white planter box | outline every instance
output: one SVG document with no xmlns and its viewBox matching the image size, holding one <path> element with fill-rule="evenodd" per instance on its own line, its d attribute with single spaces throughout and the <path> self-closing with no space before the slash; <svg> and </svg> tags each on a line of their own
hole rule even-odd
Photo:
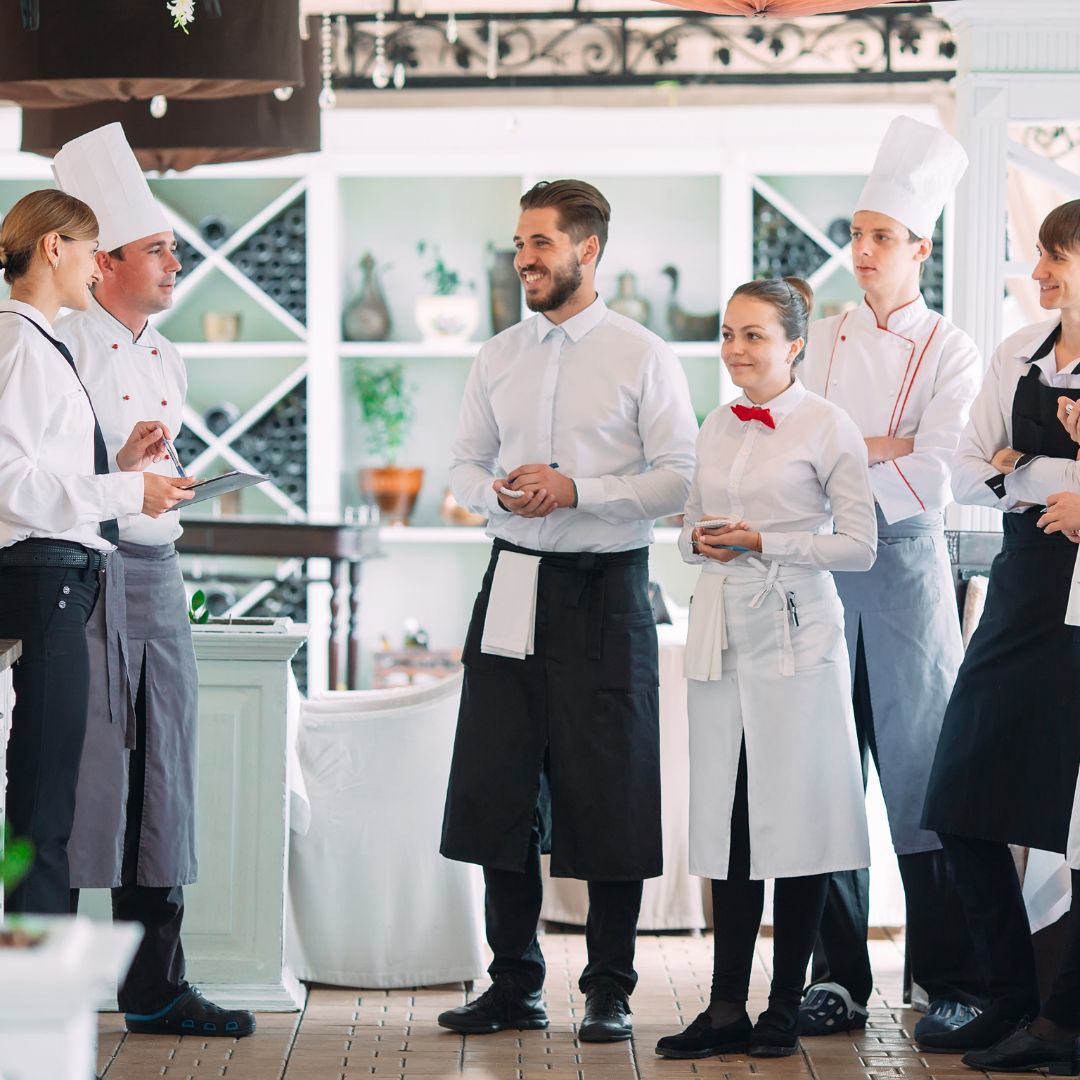
<svg viewBox="0 0 1080 1080">
<path fill-rule="evenodd" d="M 0 1076 L 14 1080 L 85 1080 L 95 1074 L 97 1034 L 96 1009 L 113 994 L 116 981 L 126 972 L 143 930 L 134 924 L 102 924 L 83 917 L 28 917 L 20 921 L 25 928 L 44 930 L 46 937 L 39 945 L 27 949 L 0 948 Z"/>
</svg>

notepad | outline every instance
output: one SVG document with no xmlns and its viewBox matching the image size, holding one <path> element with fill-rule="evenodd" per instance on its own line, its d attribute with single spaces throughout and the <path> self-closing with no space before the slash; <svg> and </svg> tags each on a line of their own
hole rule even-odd
<svg viewBox="0 0 1080 1080">
<path fill-rule="evenodd" d="M 193 491 L 193 498 L 179 504 L 172 509 L 178 510 L 200 502 L 215 498 L 227 493 L 265 482 L 271 478 L 264 475 L 232 471 L 219 476 L 199 481 L 187 490 Z"/>
</svg>

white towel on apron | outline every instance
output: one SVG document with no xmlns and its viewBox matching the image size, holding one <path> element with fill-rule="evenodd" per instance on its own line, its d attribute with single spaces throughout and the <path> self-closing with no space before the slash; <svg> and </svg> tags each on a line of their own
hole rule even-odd
<svg viewBox="0 0 1080 1080">
<path fill-rule="evenodd" d="M 493 579 L 481 642 L 481 652 L 521 660 L 533 654 L 538 574 L 541 557 L 503 550 L 499 554 Z"/>
</svg>

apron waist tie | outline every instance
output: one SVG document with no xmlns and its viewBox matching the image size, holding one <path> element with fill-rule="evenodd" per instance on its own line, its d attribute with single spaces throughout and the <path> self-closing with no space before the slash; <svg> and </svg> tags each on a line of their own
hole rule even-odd
<svg viewBox="0 0 1080 1080">
<path fill-rule="evenodd" d="M 779 674 L 784 677 L 791 677 L 795 675 L 794 658 L 791 640 L 791 628 L 788 613 L 788 597 L 779 578 L 780 562 L 772 561 L 768 567 L 760 560 L 750 556 L 746 561 L 765 575 L 765 579 L 761 587 L 750 601 L 750 608 L 759 608 L 770 594 L 774 594 L 779 598 L 780 604 L 779 614 L 782 627 L 782 644 L 779 665 Z"/>
</svg>

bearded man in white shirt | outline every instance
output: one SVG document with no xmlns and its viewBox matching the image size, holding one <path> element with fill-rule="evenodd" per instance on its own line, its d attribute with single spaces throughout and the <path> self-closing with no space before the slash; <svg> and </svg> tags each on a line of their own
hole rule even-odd
<svg viewBox="0 0 1080 1080">
<path fill-rule="evenodd" d="M 929 1011 L 916 1028 L 920 1036 L 959 1027 L 975 1016 L 983 987 L 965 919 L 936 834 L 921 828 L 922 807 L 944 713 L 964 651 L 943 527 L 943 511 L 950 501 L 951 461 L 981 381 L 981 359 L 971 338 L 926 306 L 918 287 L 937 218 L 968 163 L 963 149 L 947 133 L 901 116 L 889 127 L 851 225 L 853 270 L 866 296 L 856 310 L 812 324 L 802 377 L 809 388 L 845 409 L 863 432 L 878 513 L 878 558 L 870 572 L 833 574 L 844 607 L 856 722 L 865 768 L 868 750 L 878 771 L 907 900 L 907 940 L 912 978 L 928 993 Z M 800 1033 L 822 1036 L 865 1027 L 872 976 L 866 944 L 869 890 L 867 870 L 833 874 L 814 959 L 813 980 L 800 1012 Z"/>
<path fill-rule="evenodd" d="M 463 397 L 450 472 L 457 502 L 487 516 L 494 549 L 471 619 L 464 650 L 465 677 L 440 850 L 447 857 L 484 866 L 492 987 L 472 1003 L 439 1015 L 440 1025 L 467 1034 L 548 1026 L 540 996 L 546 968 L 537 935 L 542 896 L 540 851 L 551 851 L 551 875 L 587 880 L 590 902 L 586 933 L 589 961 L 578 984 L 586 999 L 579 1039 L 612 1042 L 631 1037 L 628 999 L 638 979 L 632 963 L 643 879 L 662 873 L 656 633 L 648 596 L 648 550 L 654 519 L 681 511 L 692 479 L 696 426 L 684 373 L 669 346 L 642 326 L 608 310 L 595 291 L 595 272 L 606 242 L 610 208 L 602 193 L 580 180 L 539 183 L 523 196 L 515 243 L 527 304 L 537 314 L 495 337 L 480 349 Z"/>
<path fill-rule="evenodd" d="M 176 514 L 156 518 L 132 517 L 119 519 L 119 547 L 108 587 L 123 592 L 119 604 L 100 604 L 86 627 L 91 660 L 90 708 L 76 800 L 75 822 L 68 848 L 74 912 L 80 888 L 111 888 L 114 919 L 142 923 L 145 933 L 117 997 L 130 1033 L 241 1037 L 256 1027 L 251 1011 L 220 1009 L 187 983 L 180 933 L 184 910 L 183 886 L 197 880 L 196 825 L 198 681 L 184 586 L 174 543 L 183 530 Z M 118 430 L 136 413 L 160 418 L 167 432 L 179 432 L 187 385 L 186 370 L 177 349 L 147 321 L 171 306 L 177 271 L 176 242 L 166 215 L 153 197 L 117 122 L 71 141 L 57 155 L 53 166 L 60 186 L 91 204 L 100 221 L 99 280 L 89 309 L 59 321 L 56 332 L 72 351 L 113 458 Z M 174 473 L 167 459 L 151 467 L 155 472 Z"/>
</svg>

